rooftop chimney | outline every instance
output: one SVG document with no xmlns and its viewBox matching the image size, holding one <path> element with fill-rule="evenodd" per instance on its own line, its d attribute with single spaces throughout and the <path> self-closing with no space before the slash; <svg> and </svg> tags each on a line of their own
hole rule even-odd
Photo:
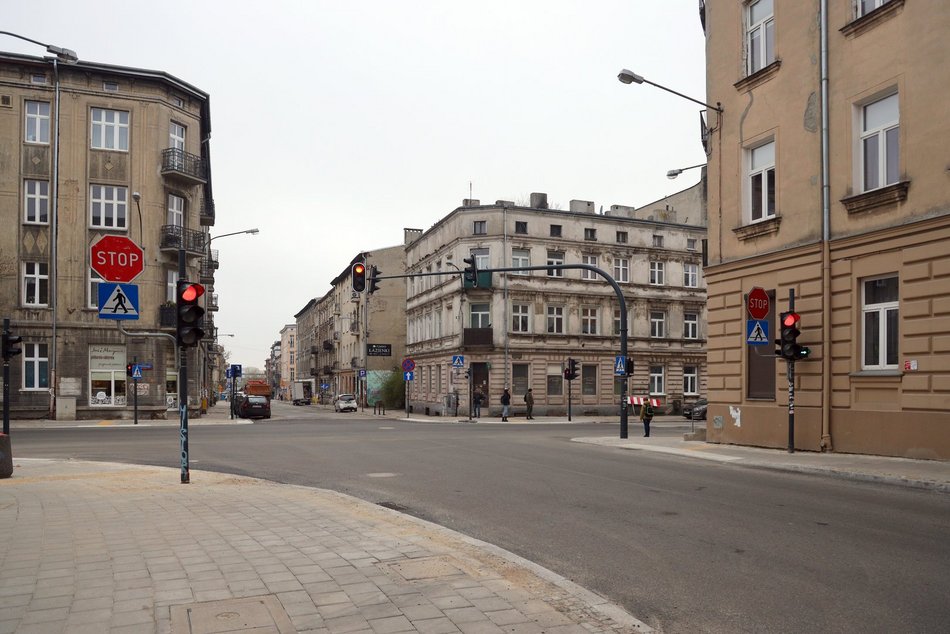
<svg viewBox="0 0 950 634">
<path fill-rule="evenodd" d="M 531 208 L 540 209 L 548 209 L 547 194 L 545 193 L 531 193 L 530 198 L 530 204 Z"/>
</svg>

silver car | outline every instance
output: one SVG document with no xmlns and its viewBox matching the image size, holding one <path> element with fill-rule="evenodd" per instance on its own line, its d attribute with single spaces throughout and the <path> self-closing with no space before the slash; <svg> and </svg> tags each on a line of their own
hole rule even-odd
<svg viewBox="0 0 950 634">
<path fill-rule="evenodd" d="M 340 394 L 334 401 L 334 410 L 338 412 L 352 411 L 357 412 L 357 402 L 355 396 L 352 394 Z"/>
</svg>

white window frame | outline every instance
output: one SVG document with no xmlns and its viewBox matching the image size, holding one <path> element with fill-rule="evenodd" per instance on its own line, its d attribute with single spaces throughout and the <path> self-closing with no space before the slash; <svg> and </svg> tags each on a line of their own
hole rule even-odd
<svg viewBox="0 0 950 634">
<path fill-rule="evenodd" d="M 613 334 L 616 336 L 620 334 L 621 324 L 621 310 L 617 307 L 613 312 Z"/>
<path fill-rule="evenodd" d="M 24 343 L 22 349 L 23 356 L 22 363 L 22 391 L 49 391 L 49 369 L 48 344 L 42 343 Z M 33 384 L 28 384 L 28 368 L 32 368 Z"/>
<path fill-rule="evenodd" d="M 687 288 L 698 288 L 699 283 L 698 282 L 699 268 L 697 264 L 693 263 L 684 263 L 684 280 L 683 285 Z"/>
<path fill-rule="evenodd" d="M 581 307 L 581 334 L 588 335 L 599 335 L 598 324 L 599 311 L 597 307 Z"/>
<path fill-rule="evenodd" d="M 894 334 L 897 339 L 894 343 L 896 348 L 899 343 L 899 321 L 900 317 L 899 308 L 899 277 L 895 275 L 889 275 L 861 280 L 861 304 L 862 308 L 861 325 L 861 352 L 862 370 L 895 370 L 899 368 L 899 349 L 896 350 L 893 363 L 888 363 L 886 358 L 889 341 L 887 323 L 889 316 L 896 321 L 898 332 Z M 869 304 L 867 298 L 867 284 L 881 280 L 889 280 L 894 279 L 898 286 L 898 297 L 891 301 Z M 877 339 L 878 363 L 870 363 L 867 357 L 867 344 L 869 336 Z M 868 316 L 877 315 L 878 319 L 877 327 L 878 333 L 868 333 Z"/>
<path fill-rule="evenodd" d="M 565 253 L 561 251 L 548 250 L 547 254 L 546 265 L 549 266 L 563 265 L 565 262 Z M 564 277 L 564 269 L 547 269 L 547 277 Z"/>
<path fill-rule="evenodd" d="M 859 174 L 860 191 L 864 192 L 876 190 L 900 182 L 900 111 L 899 94 L 895 91 L 884 96 L 859 104 L 858 110 L 860 137 L 857 155 L 860 159 Z M 868 121 L 869 108 L 889 103 L 893 100 L 896 117 L 869 126 Z M 875 143 L 873 162 L 868 147 L 870 143 Z"/>
<path fill-rule="evenodd" d="M 92 184 L 90 188 L 90 227 L 117 230 L 128 230 L 128 189 L 123 186 L 102 185 Z M 99 223 L 95 223 L 97 205 L 99 210 Z M 107 220 L 111 218 L 111 225 Z"/>
<path fill-rule="evenodd" d="M 511 327 L 512 332 L 523 333 L 530 333 L 530 306 L 527 304 L 519 304 L 513 303 L 511 307 L 512 321 Z"/>
<path fill-rule="evenodd" d="M 98 284 L 105 281 L 100 275 L 91 268 L 89 269 L 88 290 L 88 299 L 87 308 L 98 310 Z M 170 301 L 174 301 L 175 299 L 174 290 Z"/>
<path fill-rule="evenodd" d="M 25 102 L 25 119 L 24 140 L 26 143 L 48 145 L 50 144 L 50 103 L 43 101 L 34 101 L 30 100 Z"/>
<path fill-rule="evenodd" d="M 615 280 L 619 283 L 630 283 L 630 262 L 629 258 L 615 257 L 614 262 L 613 271 Z"/>
<path fill-rule="evenodd" d="M 684 323 L 683 335 L 684 339 L 699 339 L 699 317 L 698 313 L 684 313 L 684 318 L 683 325 Z"/>
<path fill-rule="evenodd" d="M 699 375 L 697 366 L 683 366 L 683 395 L 698 395 L 698 379 Z"/>
<path fill-rule="evenodd" d="M 187 128 L 183 125 L 175 121 L 170 121 L 169 128 L 169 148 L 185 151 Z"/>
<path fill-rule="evenodd" d="M 470 303 L 470 328 L 486 328 L 490 327 L 491 319 L 491 307 L 490 303 L 484 302 Z"/>
<path fill-rule="evenodd" d="M 512 268 L 525 268 L 531 266 L 530 261 L 530 249 L 513 249 L 511 257 Z M 520 271 L 514 272 L 511 274 L 526 276 L 530 274 L 530 271 Z"/>
<path fill-rule="evenodd" d="M 47 262 L 37 262 L 23 262 L 22 275 L 23 288 L 22 295 L 22 305 L 32 307 L 44 307 L 48 306 L 49 298 L 49 266 Z M 32 295 L 33 301 L 29 301 Z"/>
<path fill-rule="evenodd" d="M 650 338 L 666 338 L 666 313 L 662 311 L 649 311 L 650 327 Z"/>
<path fill-rule="evenodd" d="M 651 366 L 650 367 L 649 390 L 651 396 L 660 396 L 665 395 L 665 370 L 664 366 Z"/>
<path fill-rule="evenodd" d="M 892 0 L 857 0 L 856 5 L 856 17 L 861 17 L 868 14 Z"/>
<path fill-rule="evenodd" d="M 592 266 L 598 266 L 598 256 L 590 254 L 582 254 L 580 263 Z M 598 278 L 598 274 L 587 269 L 581 269 L 581 279 L 587 281 L 596 281 Z"/>
<path fill-rule="evenodd" d="M 697 247 L 697 239 L 695 238 L 687 238 L 686 242 L 686 246 L 687 250 L 691 251 L 695 251 Z"/>
<path fill-rule="evenodd" d="M 96 149 L 128 152 L 129 148 L 129 112 L 125 111 L 102 108 L 92 108 L 90 116 L 91 128 L 91 148 Z"/>
<path fill-rule="evenodd" d="M 649 276 L 649 281 L 650 285 L 662 286 L 665 285 L 665 262 L 655 261 L 650 261 L 649 265 L 650 269 Z"/>
<path fill-rule="evenodd" d="M 564 307 L 549 305 L 546 310 L 546 332 L 550 334 L 564 334 Z"/>
<path fill-rule="evenodd" d="M 24 181 L 24 223 L 28 224 L 45 225 L 49 225 L 49 214 L 50 210 L 49 203 L 49 181 L 45 180 L 40 180 L 28 179 Z"/>
<path fill-rule="evenodd" d="M 175 269 L 166 269 L 166 301 L 168 302 L 175 303 L 177 299 L 177 293 L 178 271 Z"/>
<path fill-rule="evenodd" d="M 746 25 L 747 68 L 749 76 L 759 71 L 775 61 L 774 42 L 775 33 L 774 24 L 774 9 L 773 0 L 755 0 L 746 6 Z M 768 13 L 757 17 L 752 17 L 757 7 L 768 10 Z"/>
<path fill-rule="evenodd" d="M 176 194 L 167 193 L 167 211 L 166 224 L 179 227 L 184 227 L 185 207 L 185 198 Z"/>
<path fill-rule="evenodd" d="M 746 181 L 748 218 L 750 223 L 754 223 L 772 219 L 775 215 L 777 186 L 776 179 L 776 145 L 774 139 L 746 149 L 747 175 Z M 756 197 L 757 181 L 759 185 L 759 195 Z M 770 150 L 771 157 L 767 156 Z"/>
</svg>

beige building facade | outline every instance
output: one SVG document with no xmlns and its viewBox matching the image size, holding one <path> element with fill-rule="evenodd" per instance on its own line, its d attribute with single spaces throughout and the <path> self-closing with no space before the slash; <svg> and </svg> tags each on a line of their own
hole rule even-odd
<svg viewBox="0 0 950 634">
<path fill-rule="evenodd" d="M 794 363 L 794 446 L 801 449 L 950 460 L 950 274 L 950 165 L 946 148 L 950 130 L 946 104 L 950 96 L 950 13 L 943 2 L 903 0 L 796 2 L 706 0 L 707 101 L 722 103 L 723 116 L 709 110 L 709 265 L 706 271 L 709 296 L 709 400 L 707 438 L 720 442 L 777 447 L 788 445 L 789 387 L 785 361 L 774 358 L 774 346 L 747 346 L 747 294 L 759 286 L 772 295 L 768 325 L 774 339 L 780 313 L 789 309 L 790 291 L 802 320 L 799 342 L 811 348 L 810 358 Z"/>
<path fill-rule="evenodd" d="M 297 378 L 296 360 L 298 356 L 297 351 L 298 351 L 297 328 L 296 324 L 287 324 L 281 329 L 279 334 L 280 350 L 279 365 L 280 364 L 280 395 L 285 400 L 290 400 L 291 396 L 291 385 Z"/>
</svg>

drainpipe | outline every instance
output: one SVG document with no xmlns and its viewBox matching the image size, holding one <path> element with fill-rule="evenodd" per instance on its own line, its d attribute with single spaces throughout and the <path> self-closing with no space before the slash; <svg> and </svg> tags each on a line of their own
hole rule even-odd
<svg viewBox="0 0 950 634">
<path fill-rule="evenodd" d="M 822 428 L 820 444 L 821 451 L 833 451 L 831 432 L 831 387 L 832 383 L 831 342 L 831 305 L 830 220 L 830 171 L 829 148 L 829 106 L 828 81 L 828 0 L 821 0 L 820 9 L 820 36 L 821 94 L 821 126 L 822 216 L 822 335 L 823 346 L 822 362 Z"/>
<path fill-rule="evenodd" d="M 509 374 L 509 356 L 510 352 L 509 347 L 510 342 L 509 333 L 507 327 L 509 322 L 508 305 L 508 273 L 503 273 L 503 300 L 504 304 L 503 309 L 504 321 L 503 325 L 504 339 L 504 385 L 511 386 Z M 507 210 L 507 205 L 503 205 L 503 267 L 508 257 Z"/>
<path fill-rule="evenodd" d="M 58 198 L 60 127 L 60 81 L 57 58 L 52 59 L 55 83 L 55 108 L 52 183 L 51 229 L 50 290 L 51 318 L 51 346 L 49 362 L 50 382 L 49 419 L 55 419 L 56 411 L 57 358 L 57 315 L 58 305 L 57 298 L 58 286 L 57 281 L 58 271 L 57 264 L 58 252 L 57 248 L 58 238 Z"/>
</svg>

